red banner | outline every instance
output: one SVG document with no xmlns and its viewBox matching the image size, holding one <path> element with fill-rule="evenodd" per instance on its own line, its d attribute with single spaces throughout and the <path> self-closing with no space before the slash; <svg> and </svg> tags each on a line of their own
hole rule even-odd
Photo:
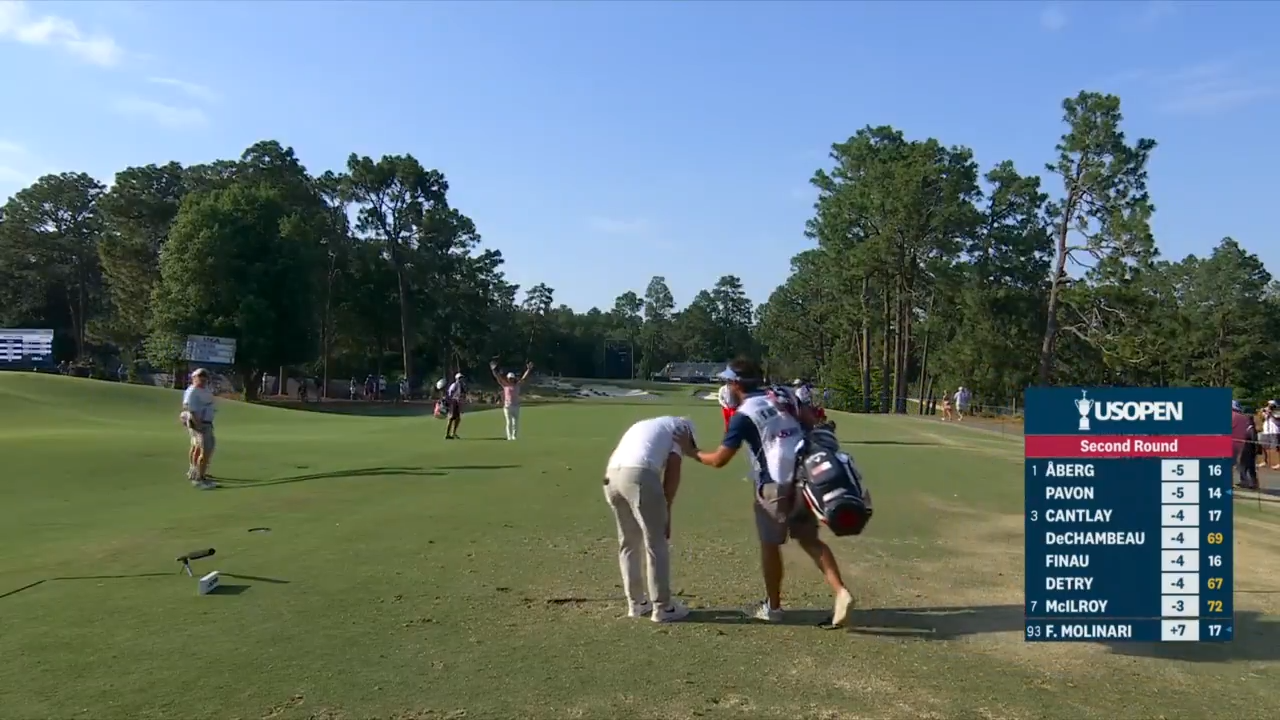
<svg viewBox="0 0 1280 720">
<path fill-rule="evenodd" d="M 1103 436 L 1085 435 L 1069 436 L 1047 435 L 1025 437 L 1025 458 L 1230 458 L 1234 456 L 1233 439 L 1229 436 Z"/>
</svg>

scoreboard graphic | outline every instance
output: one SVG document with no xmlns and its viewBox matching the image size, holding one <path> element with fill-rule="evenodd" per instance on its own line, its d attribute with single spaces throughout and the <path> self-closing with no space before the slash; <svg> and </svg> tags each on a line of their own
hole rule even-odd
<svg viewBox="0 0 1280 720">
<path fill-rule="evenodd" d="M 1 328 L 0 333 L 0 368 L 30 369 L 34 367 L 47 367 L 54 365 L 53 350 L 54 331 L 50 329 L 17 329 Z"/>
<path fill-rule="evenodd" d="M 236 339 L 199 335 L 188 335 L 182 355 L 182 359 L 192 363 L 229 366 L 234 364 L 236 349 Z"/>
<path fill-rule="evenodd" d="M 1144 642 L 1223 642 L 1233 640 L 1233 563 L 1231 389 L 1216 388 L 1031 388 L 1025 393 L 1025 641 Z"/>
</svg>

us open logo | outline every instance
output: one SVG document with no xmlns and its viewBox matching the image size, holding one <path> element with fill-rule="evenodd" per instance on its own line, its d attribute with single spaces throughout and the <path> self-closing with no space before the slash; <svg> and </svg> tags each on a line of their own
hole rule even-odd
<svg viewBox="0 0 1280 720">
<path fill-rule="evenodd" d="M 1163 422 L 1184 420 L 1183 402 L 1159 401 L 1114 401 L 1102 402 L 1088 398 L 1087 391 L 1082 390 L 1080 399 L 1073 401 L 1080 416 L 1078 431 L 1091 431 L 1090 413 L 1096 421 L 1129 421 L 1133 422 L 1152 421 Z"/>
</svg>

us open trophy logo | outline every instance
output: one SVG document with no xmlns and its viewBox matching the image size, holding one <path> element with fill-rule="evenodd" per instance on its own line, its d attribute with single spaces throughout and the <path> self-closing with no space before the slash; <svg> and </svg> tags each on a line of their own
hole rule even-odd
<svg viewBox="0 0 1280 720">
<path fill-rule="evenodd" d="M 1080 416 L 1078 427 L 1079 431 L 1089 431 L 1091 428 L 1088 416 L 1089 411 L 1096 402 L 1087 398 L 1087 391 L 1082 390 L 1082 398 L 1074 401 Z"/>
</svg>

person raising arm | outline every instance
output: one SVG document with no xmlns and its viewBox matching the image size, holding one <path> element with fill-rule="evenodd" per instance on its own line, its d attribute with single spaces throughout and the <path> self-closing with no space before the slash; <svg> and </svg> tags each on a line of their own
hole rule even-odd
<svg viewBox="0 0 1280 720">
<path fill-rule="evenodd" d="M 524 374 L 518 377 L 512 371 L 503 375 L 498 372 L 498 361 L 490 362 L 491 373 L 502 389 L 503 395 L 503 407 L 506 430 L 506 439 L 510 441 L 516 440 L 519 427 L 520 403 L 520 392 L 524 383 L 528 380 L 534 367 L 532 362 L 526 363 Z"/>
<path fill-rule="evenodd" d="M 818 536 L 818 521 L 811 513 L 797 512 L 794 479 L 799 444 L 804 438 L 804 409 L 797 404 L 788 409 L 788 393 L 779 390 L 767 391 L 763 388 L 762 375 L 758 366 L 750 360 L 741 359 L 733 361 L 721 376 L 732 388 L 737 406 L 720 446 L 712 451 L 696 451 L 690 439 L 680 439 L 682 449 L 702 464 L 714 468 L 724 468 L 743 446 L 747 446 L 755 489 L 753 506 L 760 545 L 762 570 L 767 598 L 750 612 L 757 619 L 774 622 L 782 619 L 781 586 L 784 574 L 781 547 L 789 537 L 794 538 L 821 571 L 835 595 L 832 625 L 844 626 L 855 601 L 842 579 L 836 559 L 830 549 Z"/>
</svg>

